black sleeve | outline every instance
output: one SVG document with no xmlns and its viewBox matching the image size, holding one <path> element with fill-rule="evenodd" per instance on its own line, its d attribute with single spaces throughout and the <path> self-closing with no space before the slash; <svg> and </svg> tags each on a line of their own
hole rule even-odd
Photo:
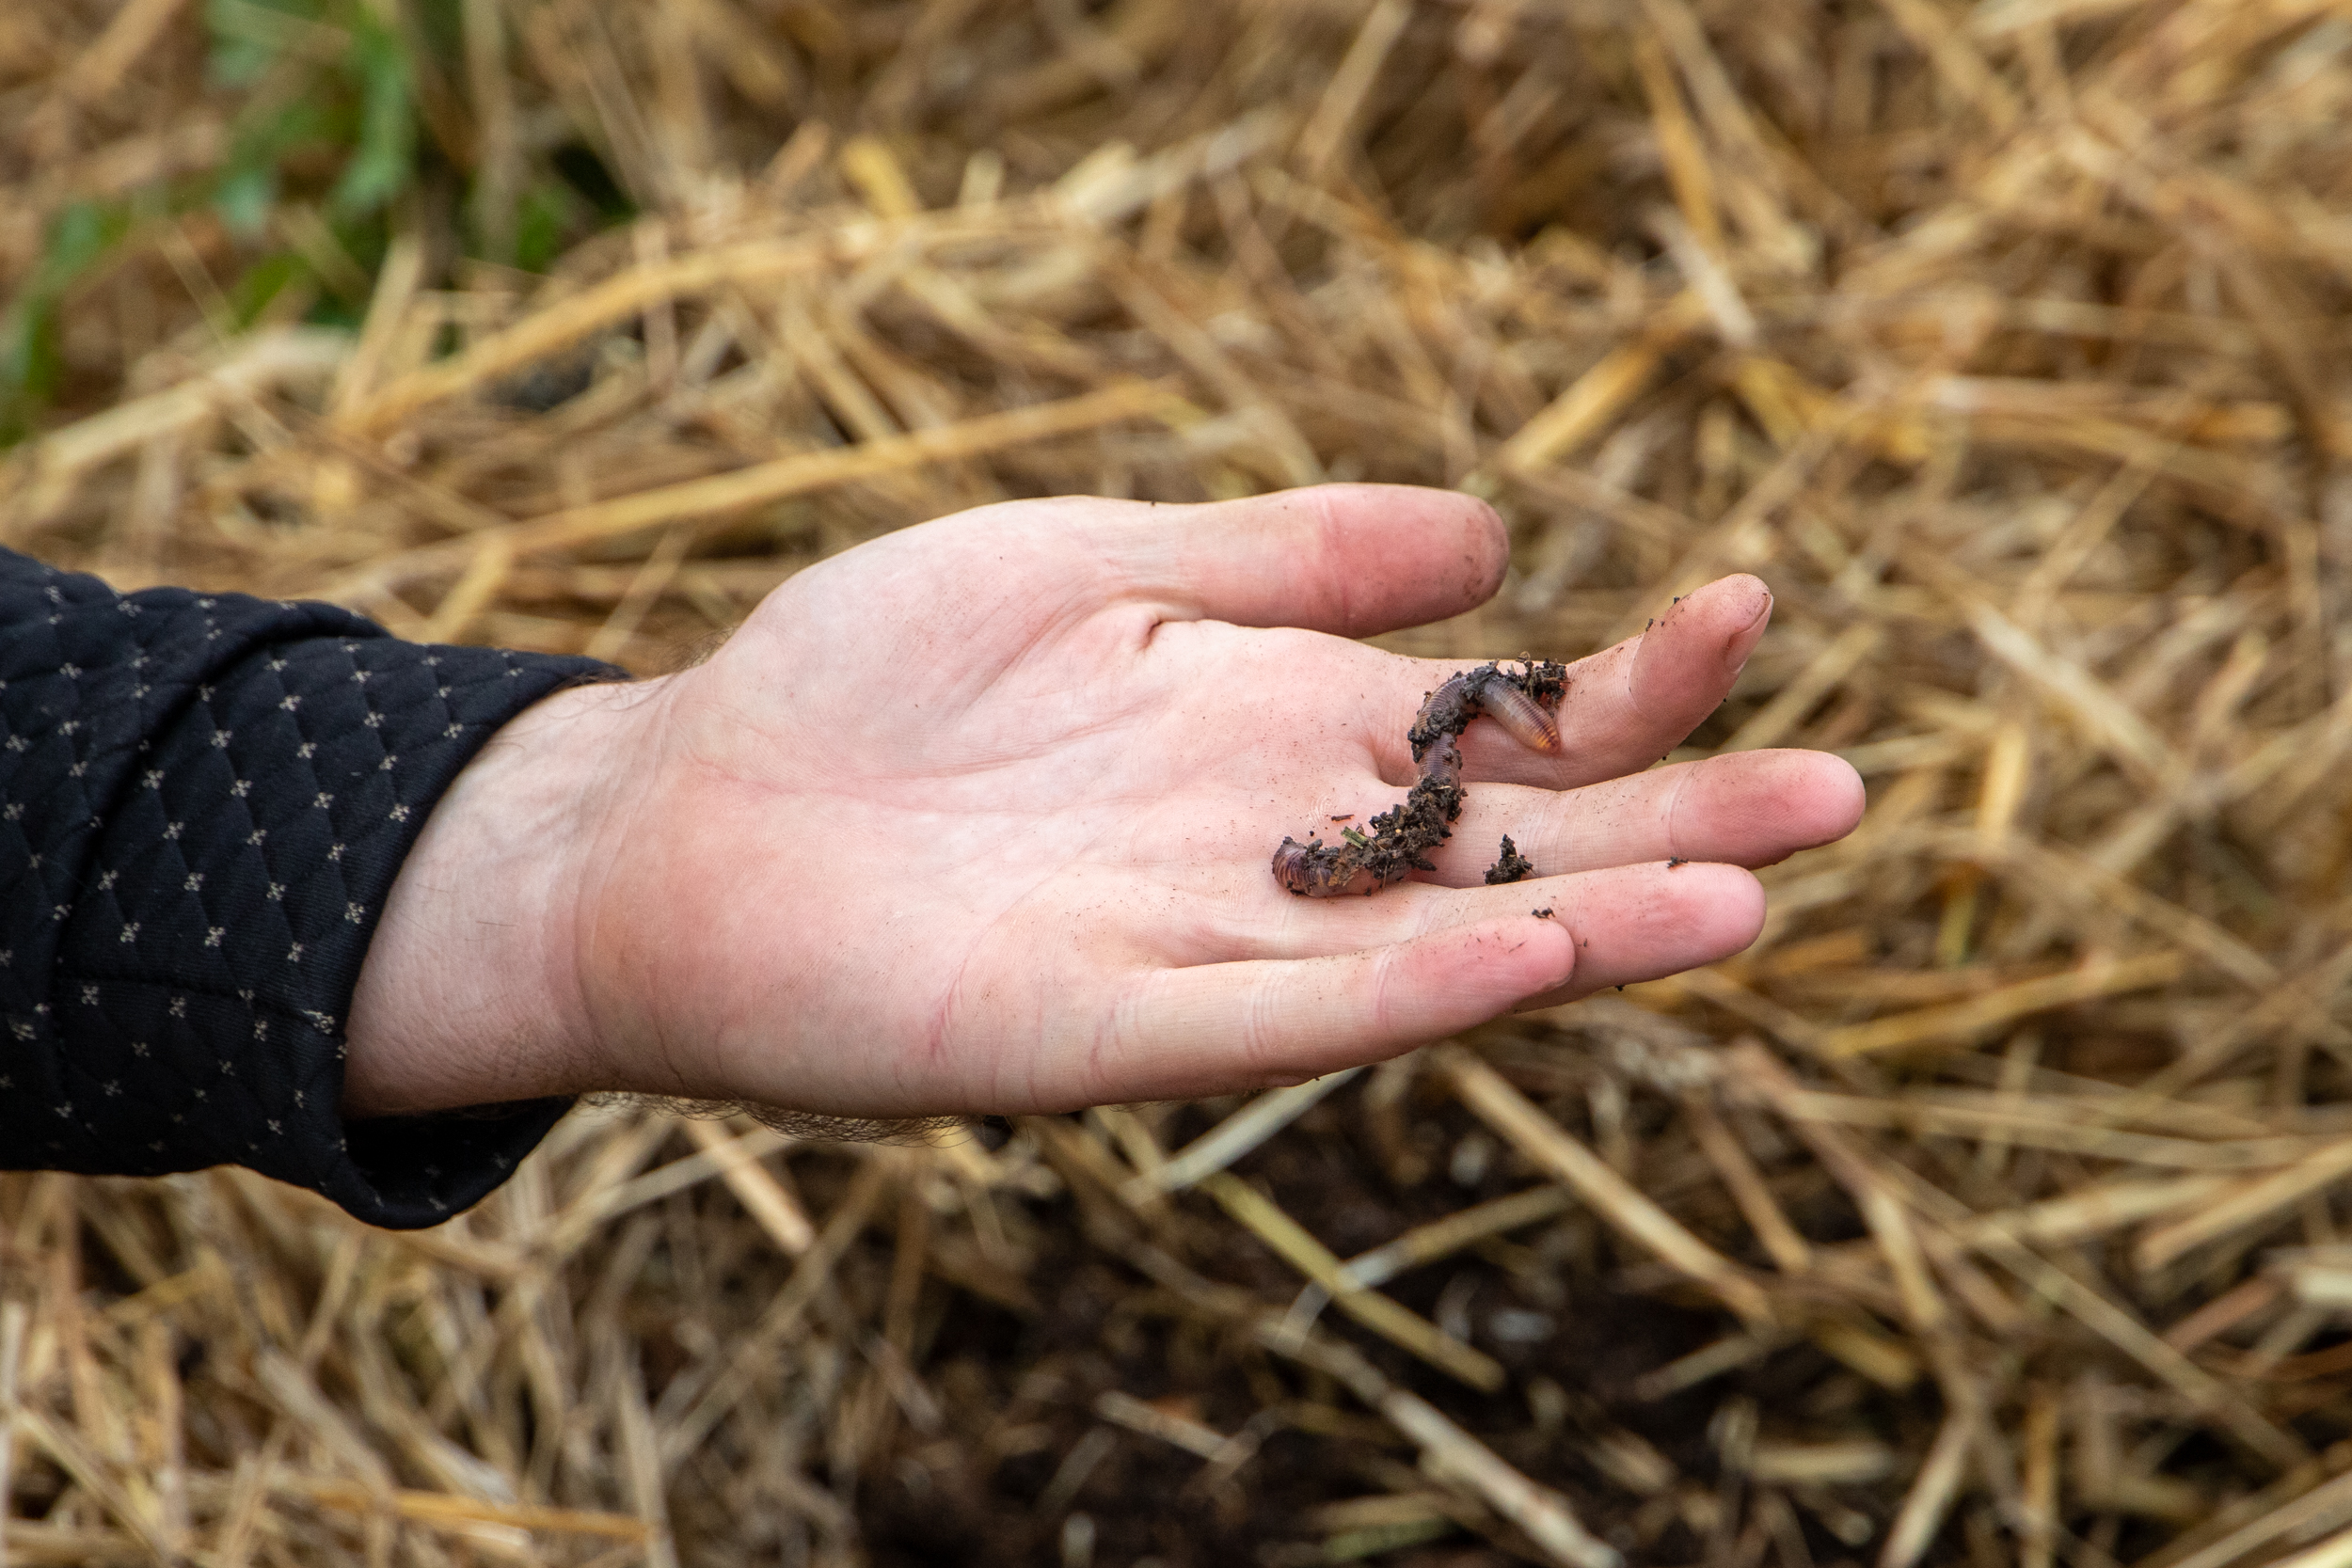
<svg viewBox="0 0 2352 1568">
<path fill-rule="evenodd" d="M 151 1175 L 233 1163 L 321 1193 L 368 1223 L 403 1228 L 436 1224 L 493 1189 L 568 1107 L 559 1099 L 429 1117 L 342 1121 L 342 1030 L 367 946 L 399 868 L 437 799 L 498 726 L 551 691 L 620 673 L 586 659 L 402 642 L 364 618 L 330 606 L 159 589 L 126 594 L 0 549 L 0 1166 Z"/>
</svg>

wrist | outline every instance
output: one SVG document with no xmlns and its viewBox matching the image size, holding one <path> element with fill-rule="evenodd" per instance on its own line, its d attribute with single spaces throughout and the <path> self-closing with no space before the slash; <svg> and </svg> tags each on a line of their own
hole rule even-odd
<svg viewBox="0 0 2352 1568">
<path fill-rule="evenodd" d="M 395 880 L 361 970 L 350 1014 L 342 1111 L 348 1117 L 417 1114 L 581 1091 L 598 1085 L 596 1042 L 579 965 L 584 897 L 594 883 L 618 796 L 631 776 L 639 720 L 665 683 L 575 688 L 542 700 L 501 727 L 436 805 Z"/>
</svg>

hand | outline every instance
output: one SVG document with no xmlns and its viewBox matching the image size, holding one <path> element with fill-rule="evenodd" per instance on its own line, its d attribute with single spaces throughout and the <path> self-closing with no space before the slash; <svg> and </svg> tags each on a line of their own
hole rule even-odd
<svg viewBox="0 0 2352 1568">
<path fill-rule="evenodd" d="M 1576 664 L 1559 719 L 1565 748 L 1544 757 L 1478 721 L 1462 737 L 1469 801 L 1433 872 L 1373 896 L 1308 900 L 1282 893 L 1268 871 L 1275 846 L 1391 806 L 1416 773 L 1404 736 L 1422 695 L 1470 661 L 1411 660 L 1345 640 L 1460 613 L 1496 592 L 1508 546 L 1492 510 L 1459 494 L 1338 484 L 1202 507 L 1072 499 L 999 504 L 886 536 L 803 572 L 773 593 L 708 664 L 661 680 L 559 694 L 506 726 L 439 806 L 396 886 L 354 1005 L 346 1114 L 414 1111 L 605 1087 L 869 1117 L 1052 1110 L 1283 1085 L 1394 1053 L 1507 1013 L 1721 959 L 1755 940 L 1765 905 L 1752 868 L 1849 832 L 1864 803 L 1854 771 L 1826 753 L 1766 751 L 1654 768 L 1724 697 L 1766 627 L 1772 596 L 1756 578 L 1727 578 L 1686 597 L 1646 633 Z M 1505 832 L 1544 875 L 1514 885 L 1482 885 Z"/>
</svg>

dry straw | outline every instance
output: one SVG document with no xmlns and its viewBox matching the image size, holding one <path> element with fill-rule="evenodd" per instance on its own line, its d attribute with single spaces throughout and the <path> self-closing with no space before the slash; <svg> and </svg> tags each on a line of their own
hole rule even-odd
<svg viewBox="0 0 2352 1568">
<path fill-rule="evenodd" d="M 1798 744 L 1841 752 L 1869 779 L 1871 814 L 1851 841 L 1771 869 L 1767 934 L 1740 958 L 1264 1101 L 1097 1113 L 917 1147 L 836 1148 L 642 1111 L 578 1115 L 480 1211 L 427 1234 L 368 1233 L 317 1201 L 233 1171 L 147 1182 L 0 1176 L 0 1562 L 204 1564 L 1502 1562 L 2322 1568 L 2352 1560 L 2352 1370 L 2344 1246 L 2352 1173 L 2352 408 L 2344 313 L 2352 281 L 2352 24 L 2326 0 L 1633 0 L 1606 4 L 936 0 L 840 8 L 755 0 L 380 0 L 394 25 L 453 10 L 464 46 L 416 88 L 493 253 L 518 184 L 561 143 L 593 150 L 644 214 L 533 277 L 469 261 L 421 202 L 371 279 L 299 209 L 273 221 L 313 275 L 230 336 L 224 291 L 253 245 L 206 212 L 148 219 L 59 300 L 63 380 L 39 436 L 0 459 L 0 542 L 115 578 L 336 596 L 401 631 L 665 664 L 804 563 L 914 520 L 1004 497 L 1073 492 L 1190 500 L 1343 477 L 1469 487 L 1513 527 L 1517 569 L 1492 606 L 1387 641 L 1420 656 L 1577 655 L 1640 629 L 1675 594 L 1733 569 L 1772 580 L 1775 630 L 1687 753 Z M 26 288 L 58 215 L 229 158 L 233 104 L 205 85 L 199 6 L 55 2 L 0 13 L 0 290 Z M 327 286 L 365 303 L 355 334 L 301 325 Z"/>
</svg>

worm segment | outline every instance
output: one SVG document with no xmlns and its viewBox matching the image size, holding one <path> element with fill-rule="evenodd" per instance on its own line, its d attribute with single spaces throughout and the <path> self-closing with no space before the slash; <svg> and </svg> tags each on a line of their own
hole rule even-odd
<svg viewBox="0 0 2352 1568">
<path fill-rule="evenodd" d="M 1464 798 L 1461 753 L 1453 741 L 1483 712 L 1531 750 L 1556 753 L 1564 745 L 1553 716 L 1567 687 L 1565 666 L 1553 661 L 1520 660 L 1516 671 L 1492 662 L 1452 677 L 1426 697 L 1407 735 L 1421 774 L 1403 803 L 1370 819 L 1368 833 L 1350 830 L 1340 844 L 1327 846 L 1318 837 L 1302 844 L 1287 835 L 1272 859 L 1271 871 L 1279 885 L 1298 896 L 1324 897 L 1350 892 L 1374 893 L 1416 870 L 1435 870 L 1426 853 L 1450 837 Z M 1513 849 L 1497 868 L 1513 870 L 1512 879 L 1531 873 L 1534 867 Z"/>
</svg>

